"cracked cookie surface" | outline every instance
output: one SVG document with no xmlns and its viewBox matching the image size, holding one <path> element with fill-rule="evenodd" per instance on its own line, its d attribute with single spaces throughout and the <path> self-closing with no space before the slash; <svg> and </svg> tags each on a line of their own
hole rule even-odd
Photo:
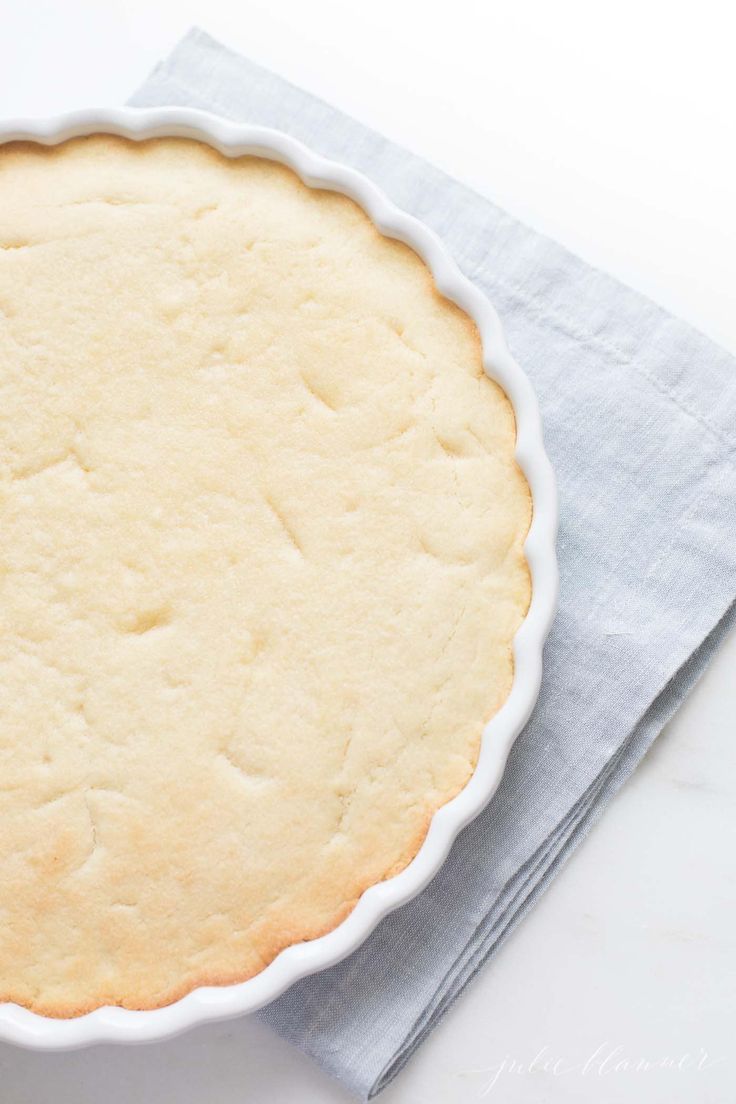
<svg viewBox="0 0 736 1104">
<path fill-rule="evenodd" d="M 237 982 L 260 971 L 284 946 L 328 931 L 347 915 L 364 888 L 402 869 L 418 850 L 434 811 L 465 785 L 476 761 L 483 728 L 509 694 L 513 673 L 511 641 L 529 605 L 530 583 L 522 548 L 530 518 L 530 493 L 514 461 L 514 417 L 506 396 L 483 372 L 478 334 L 469 318 L 439 295 L 424 264 L 408 247 L 382 237 L 352 200 L 304 186 L 290 170 L 256 158 L 228 160 L 201 144 L 172 138 L 138 143 L 97 135 L 49 149 L 22 143 L 0 148 L 0 903 L 0 996 L 49 1015 L 72 1016 L 106 1003 L 146 1009 L 168 1003 L 198 985 Z"/>
</svg>

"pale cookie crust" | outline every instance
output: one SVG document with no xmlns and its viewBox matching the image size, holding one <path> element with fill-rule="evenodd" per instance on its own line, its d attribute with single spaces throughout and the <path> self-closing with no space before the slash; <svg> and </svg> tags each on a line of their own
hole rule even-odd
<svg viewBox="0 0 736 1104">
<path fill-rule="evenodd" d="M 352 200 L 304 186 L 291 171 L 257 158 L 230 159 L 189 140 L 128 141 L 100 135 L 49 148 L 17 143 L 0 150 L 0 995 L 52 1016 L 72 1016 L 107 1003 L 142 1009 L 167 1004 L 198 985 L 234 983 L 260 971 L 283 947 L 328 931 L 347 915 L 364 889 L 404 867 L 418 850 L 434 811 L 466 784 L 476 762 L 482 728 L 506 699 L 512 680 L 511 641 L 529 606 L 530 582 L 522 547 L 530 520 L 530 492 L 514 460 L 515 418 L 504 392 L 484 374 L 476 326 L 437 293 L 424 263 L 407 247 L 382 237 Z"/>
</svg>

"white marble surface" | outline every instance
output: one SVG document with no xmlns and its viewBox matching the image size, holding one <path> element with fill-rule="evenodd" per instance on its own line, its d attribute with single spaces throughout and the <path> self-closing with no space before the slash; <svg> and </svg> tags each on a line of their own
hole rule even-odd
<svg viewBox="0 0 736 1104">
<path fill-rule="evenodd" d="M 697 9 L 651 0 L 592 6 L 584 0 L 456 0 L 452 5 L 379 0 L 365 6 L 337 0 L 158 0 L 29 2 L 3 8 L 3 63 L 0 67 L 0 115 L 48 113 L 76 106 L 121 103 L 192 22 L 328 99 L 451 171 L 518 215 L 658 300 L 736 352 L 736 144 L 732 141 L 736 80 L 732 54 L 736 18 L 729 3 L 702 0 Z M 734 979 L 736 972 L 736 636 L 730 639 L 688 702 L 543 899 L 381 1100 L 388 1104 L 436 1104 L 497 1099 L 505 1104 L 730 1104 L 736 1095 Z M 252 1019 L 205 1028 L 178 1040 L 137 1050 L 106 1048 L 63 1055 L 42 1055 L 0 1046 L 1 1104 L 263 1104 L 347 1104 L 350 1098 L 310 1063 Z"/>
</svg>

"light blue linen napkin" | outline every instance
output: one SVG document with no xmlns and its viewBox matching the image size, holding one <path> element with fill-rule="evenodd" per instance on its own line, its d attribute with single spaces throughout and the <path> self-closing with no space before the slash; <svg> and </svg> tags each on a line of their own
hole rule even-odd
<svg viewBox="0 0 736 1104">
<path fill-rule="evenodd" d="M 388 1083 L 543 890 L 685 697 L 736 618 L 736 362 L 688 326 L 511 218 L 485 199 L 333 108 L 221 46 L 198 29 L 189 34 L 129 102 L 135 105 L 183 104 L 287 131 L 320 152 L 354 166 L 374 180 L 397 204 L 435 228 L 465 272 L 499 307 L 513 353 L 530 376 L 541 402 L 547 446 L 558 475 L 561 503 L 559 614 L 548 645 L 542 693 L 535 714 L 516 744 L 500 788 L 485 813 L 463 832 L 444 867 L 422 895 L 387 918 L 356 954 L 334 968 L 300 982 L 261 1014 L 274 1029 L 300 1047 L 362 1098 L 374 1096 Z"/>
</svg>

